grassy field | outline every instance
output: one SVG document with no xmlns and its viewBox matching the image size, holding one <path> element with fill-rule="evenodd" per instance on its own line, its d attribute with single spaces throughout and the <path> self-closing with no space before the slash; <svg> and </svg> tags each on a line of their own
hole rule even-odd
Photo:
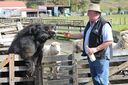
<svg viewBox="0 0 128 85">
<path fill-rule="evenodd" d="M 112 26 L 113 30 L 121 31 L 126 30 L 128 30 L 128 15 L 111 15 L 107 16 L 104 16 L 105 19 L 112 22 Z M 88 20 L 88 17 L 86 16 L 70 16 L 68 17 L 62 16 L 58 17 L 47 17 L 47 19 L 61 19 L 74 20 L 84 20 L 85 25 L 86 24 Z"/>
<path fill-rule="evenodd" d="M 113 15 L 109 16 L 106 16 L 104 17 L 108 20 L 112 20 L 112 25 L 113 29 L 119 31 L 128 30 L 128 15 Z"/>
<path fill-rule="evenodd" d="M 122 8 L 120 9 L 127 9 L 128 7 L 128 1 L 126 0 L 101 0 L 101 6 L 102 8 L 101 9 L 105 11 L 111 8 L 113 11 L 117 11 L 117 8 L 120 7 Z"/>
</svg>

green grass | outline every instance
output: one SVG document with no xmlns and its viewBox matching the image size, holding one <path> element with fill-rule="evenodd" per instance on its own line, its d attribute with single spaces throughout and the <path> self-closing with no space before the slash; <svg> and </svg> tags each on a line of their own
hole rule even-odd
<svg viewBox="0 0 128 85">
<path fill-rule="evenodd" d="M 112 26 L 113 30 L 120 31 L 128 30 L 128 15 L 109 15 L 111 16 L 106 16 L 104 17 L 108 20 L 112 20 Z"/>
<path fill-rule="evenodd" d="M 122 8 L 120 9 L 127 9 L 128 7 L 128 1 L 126 0 L 101 0 L 101 9 L 105 11 L 110 9 L 110 8 L 114 10 L 112 11 L 117 11 L 117 8 L 120 7 Z"/>
<path fill-rule="evenodd" d="M 124 25 L 112 25 L 113 30 L 120 31 L 128 30 L 128 24 Z"/>
</svg>

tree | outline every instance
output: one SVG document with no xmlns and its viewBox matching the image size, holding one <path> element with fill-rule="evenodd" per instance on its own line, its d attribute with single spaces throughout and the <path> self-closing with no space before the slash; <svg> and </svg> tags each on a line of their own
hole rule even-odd
<svg viewBox="0 0 128 85">
<path fill-rule="evenodd" d="M 47 0 L 47 3 L 51 3 L 56 5 L 60 4 L 61 5 L 67 5 L 68 3 L 68 1 L 66 0 Z"/>
<path fill-rule="evenodd" d="M 112 10 L 113 12 L 112 8 L 109 8 L 109 15 L 112 14 Z"/>
<path fill-rule="evenodd" d="M 86 12 L 87 8 L 88 0 L 71 0 L 71 10 L 74 12 L 78 12 L 82 14 L 82 15 Z"/>
<path fill-rule="evenodd" d="M 91 3 L 94 3 L 99 4 L 101 0 L 90 0 Z"/>
<path fill-rule="evenodd" d="M 56 5 L 59 4 L 59 0 L 52 0 L 51 2 Z"/>
<path fill-rule="evenodd" d="M 38 4 L 39 5 L 45 4 L 42 2 L 32 1 L 28 1 L 26 4 L 28 8 L 38 8 Z"/>
<path fill-rule="evenodd" d="M 123 8 L 119 7 L 118 8 L 117 13 L 120 14 L 121 13 L 121 9 Z"/>
<path fill-rule="evenodd" d="M 82 15 L 84 15 L 85 11 L 86 13 L 87 7 L 87 3 L 89 3 L 85 0 L 80 0 L 79 3 L 79 9 Z"/>
</svg>

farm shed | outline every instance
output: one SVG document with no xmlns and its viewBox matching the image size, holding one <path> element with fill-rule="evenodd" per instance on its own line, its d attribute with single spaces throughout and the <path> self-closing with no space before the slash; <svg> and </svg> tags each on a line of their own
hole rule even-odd
<svg viewBox="0 0 128 85">
<path fill-rule="evenodd" d="M 22 1 L 0 1 L 0 17 L 5 17 L 5 18 L 13 16 L 17 17 L 16 16 L 26 17 L 26 12 L 22 11 L 19 10 L 27 7 L 26 6 L 24 2 Z"/>
</svg>

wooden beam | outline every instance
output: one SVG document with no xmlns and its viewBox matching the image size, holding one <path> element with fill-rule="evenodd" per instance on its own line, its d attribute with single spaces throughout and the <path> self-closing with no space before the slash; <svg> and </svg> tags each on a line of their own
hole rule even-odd
<svg viewBox="0 0 128 85">
<path fill-rule="evenodd" d="M 15 77 L 15 82 L 32 82 L 33 80 L 33 78 L 32 77 L 28 78 L 22 77 Z M 0 84 L 1 82 L 4 83 L 8 83 L 9 79 L 8 81 L 8 77 L 3 77 L 1 78 L 0 79 Z"/>
<path fill-rule="evenodd" d="M 16 66 L 14 67 L 15 71 L 26 71 L 27 69 L 27 67 L 25 66 Z M 1 72 L 8 72 L 9 71 L 8 67 L 3 67 L 5 68 L 1 69 Z"/>
<path fill-rule="evenodd" d="M 14 76 L 14 65 L 15 55 L 13 54 L 9 54 L 9 85 L 15 85 Z"/>
<path fill-rule="evenodd" d="M 73 70 L 73 85 L 78 85 L 78 72 L 77 65 L 77 61 L 78 60 L 74 59 L 74 63 Z"/>
<path fill-rule="evenodd" d="M 111 68 L 109 73 L 109 77 L 110 77 L 114 74 L 127 67 L 128 67 L 128 61 L 125 62 L 120 65 L 116 67 Z M 93 85 L 93 83 L 91 79 L 86 85 Z"/>
<path fill-rule="evenodd" d="M 110 69 L 109 77 L 110 77 L 114 74 L 127 67 L 128 67 L 128 61 L 125 62 L 118 66 Z"/>
<path fill-rule="evenodd" d="M 0 69 L 2 69 L 5 65 L 9 63 L 9 58 L 8 57 L 2 61 L 0 61 Z M 8 56 L 7 54 L 6 56 Z"/>
</svg>

